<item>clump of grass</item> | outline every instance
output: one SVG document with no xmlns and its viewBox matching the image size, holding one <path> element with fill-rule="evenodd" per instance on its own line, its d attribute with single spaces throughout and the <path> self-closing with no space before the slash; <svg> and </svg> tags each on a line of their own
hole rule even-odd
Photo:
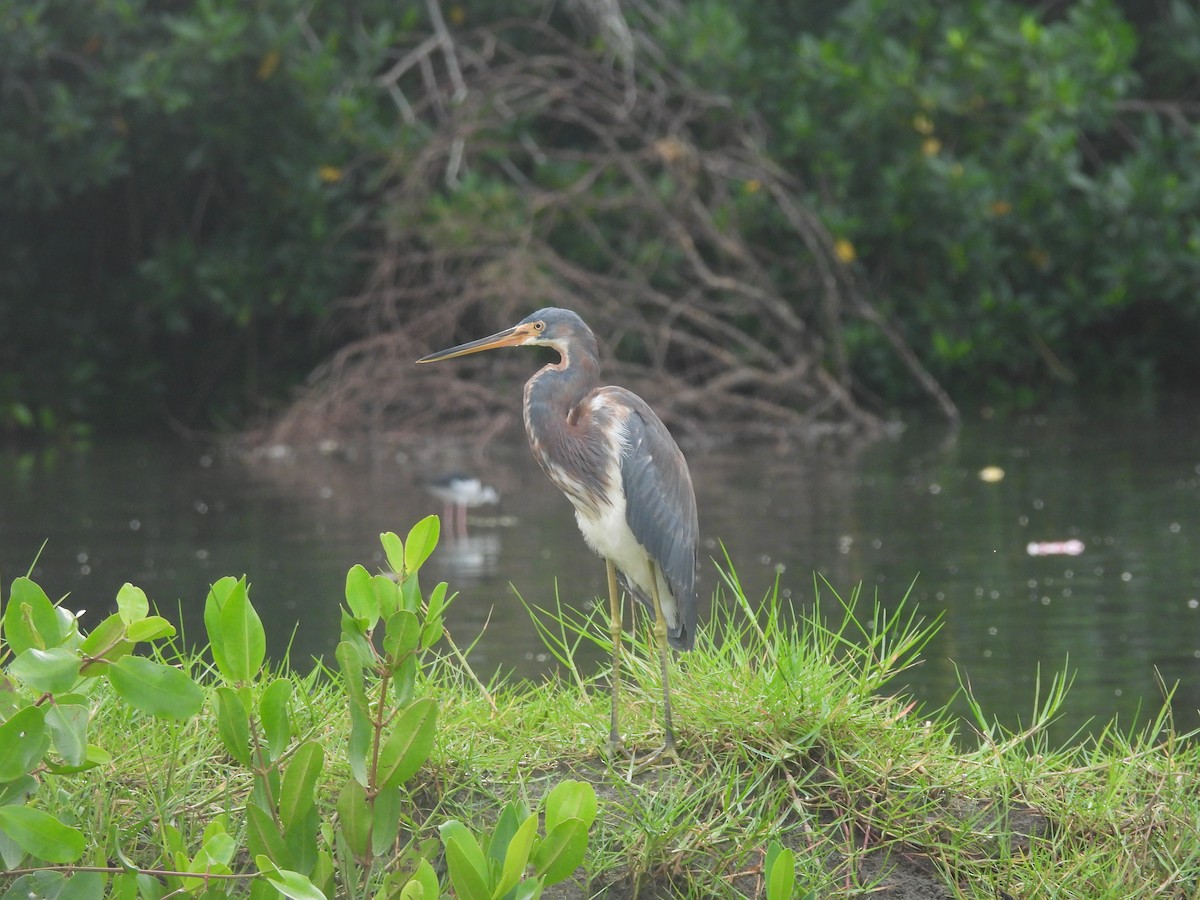
<svg viewBox="0 0 1200 900">
<path fill-rule="evenodd" d="M 592 675 L 575 662 L 584 643 L 608 650 L 607 628 L 591 614 L 562 608 L 531 614 L 563 672 L 538 684 L 480 680 L 458 652 L 448 652 L 423 670 L 418 691 L 435 699 L 440 709 L 434 753 L 414 780 L 405 833 L 414 846 L 435 837 L 437 825 L 451 818 L 488 827 L 509 800 L 536 801 L 565 777 L 590 781 L 601 800 L 584 867 L 574 882 L 548 889 L 545 896 L 763 897 L 764 854 L 774 840 L 795 852 L 799 897 L 852 897 L 888 886 L 893 897 L 1192 897 L 1200 890 L 1200 752 L 1194 735 L 1175 734 L 1167 703 L 1153 724 L 1133 732 L 1111 727 L 1053 746 L 1045 732 L 1065 703 L 1067 680 L 1055 675 L 1034 703 L 1030 724 L 1012 732 L 1000 728 L 967 694 L 974 721 L 967 727 L 940 708 L 927 711 L 892 685 L 914 663 L 936 628 L 903 601 L 890 613 L 856 593 L 845 599 L 820 582 L 812 610 L 791 617 L 774 590 L 757 602 L 746 597 L 731 567 L 723 572 L 723 597 L 693 650 L 674 663 L 673 687 L 680 762 L 635 773 L 626 760 L 605 757 L 609 695 L 604 672 Z M 141 730 L 139 714 L 113 702 L 98 708 L 96 741 L 114 752 L 112 764 L 63 784 L 60 812 L 83 809 L 81 828 L 120 829 L 127 852 L 136 858 L 139 836 L 172 826 L 193 842 L 215 815 L 237 820 L 251 785 L 230 775 L 216 730 L 200 718 L 166 729 Z M 291 674 L 303 737 L 326 746 L 328 784 L 346 779 L 347 703 L 338 675 L 319 667 L 308 675 Z M 661 739 L 659 673 L 643 629 L 630 634 L 623 683 L 625 740 L 639 752 L 655 748 Z M 330 787 L 318 796 L 330 816 L 335 801 Z"/>
<path fill-rule="evenodd" d="M 592 885 L 705 897 L 753 895 L 760 887 L 762 853 L 773 837 L 795 850 L 801 885 L 815 897 L 851 896 L 887 885 L 900 896 L 993 897 L 998 896 L 1191 897 L 1200 883 L 1200 798 L 1197 794 L 1200 753 L 1194 736 L 1174 733 L 1168 697 L 1156 722 L 1133 733 L 1115 725 L 1054 747 L 1046 734 L 1066 702 L 1068 680 L 1057 674 L 1034 699 L 1030 724 L 1012 732 L 989 720 L 964 686 L 975 720 L 971 731 L 942 707 L 926 711 L 905 693 L 883 694 L 913 664 L 936 629 L 902 601 L 890 612 L 856 594 L 844 599 L 820 583 L 814 609 L 790 621 L 775 590 L 756 604 L 746 597 L 731 567 L 722 573 L 729 602 L 721 603 L 693 652 L 678 658 L 673 694 L 682 761 L 679 767 L 633 777 L 620 763 L 609 765 L 600 758 L 609 699 L 603 678 L 585 679 L 573 662 L 581 639 L 609 650 L 605 624 L 561 608 L 535 615 L 548 646 L 566 669 L 566 677 L 516 691 L 519 719 L 501 713 L 495 745 L 515 765 L 512 785 L 524 784 L 516 768 L 592 778 L 605 802 L 591 850 Z M 626 739 L 641 750 L 656 746 L 659 685 L 653 654 L 643 636 L 633 635 L 627 657 Z M 463 719 L 462 727 L 446 726 L 480 746 L 467 700 L 449 704 Z M 457 747 L 443 761 L 453 766 Z"/>
</svg>

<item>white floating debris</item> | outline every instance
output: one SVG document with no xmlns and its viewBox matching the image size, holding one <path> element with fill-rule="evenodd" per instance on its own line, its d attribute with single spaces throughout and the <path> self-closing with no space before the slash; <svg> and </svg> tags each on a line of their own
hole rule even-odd
<svg viewBox="0 0 1200 900">
<path fill-rule="evenodd" d="M 998 466 L 990 465 L 979 470 L 978 477 L 983 481 L 989 483 L 995 483 L 1001 481 L 1005 476 L 1005 470 Z"/>
<path fill-rule="evenodd" d="M 1033 556 L 1060 555 L 1068 555 L 1073 556 L 1081 554 L 1085 548 L 1084 542 L 1077 539 L 1070 539 L 1065 541 L 1044 541 L 1028 543 L 1026 549 L 1028 555 Z"/>
</svg>

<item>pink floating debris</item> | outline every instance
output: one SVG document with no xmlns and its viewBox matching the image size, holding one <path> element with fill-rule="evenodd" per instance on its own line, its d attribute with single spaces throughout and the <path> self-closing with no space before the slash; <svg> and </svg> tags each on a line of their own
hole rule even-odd
<svg viewBox="0 0 1200 900">
<path fill-rule="evenodd" d="M 1034 556 L 1055 555 L 1068 555 L 1073 556 L 1081 554 L 1085 548 L 1084 542 L 1077 539 L 1070 539 L 1065 541 L 1045 541 L 1028 543 L 1026 548 L 1028 555 Z"/>
</svg>

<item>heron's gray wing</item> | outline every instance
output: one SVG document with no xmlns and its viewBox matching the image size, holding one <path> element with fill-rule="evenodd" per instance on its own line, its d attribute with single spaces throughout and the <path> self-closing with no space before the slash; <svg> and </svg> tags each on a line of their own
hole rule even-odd
<svg viewBox="0 0 1200 900">
<path fill-rule="evenodd" d="M 696 575 L 699 530 L 693 486 L 684 456 L 662 421 L 639 396 L 620 388 L 608 388 L 620 394 L 620 405 L 626 409 L 626 448 L 621 463 L 621 474 L 626 503 L 626 520 L 636 539 L 658 563 L 667 581 L 678 610 L 678 622 L 668 635 L 672 647 L 687 650 L 694 645 L 697 618 Z"/>
</svg>

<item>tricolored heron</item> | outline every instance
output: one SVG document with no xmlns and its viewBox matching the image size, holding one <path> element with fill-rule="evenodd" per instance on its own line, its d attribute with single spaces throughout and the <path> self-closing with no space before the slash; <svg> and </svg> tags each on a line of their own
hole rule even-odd
<svg viewBox="0 0 1200 900">
<path fill-rule="evenodd" d="M 484 485 L 479 478 L 461 473 L 450 473 L 433 480 L 427 484 L 427 490 L 444 502 L 444 515 L 457 537 L 464 538 L 467 534 L 467 509 L 499 503 L 499 495 L 494 487 Z"/>
<path fill-rule="evenodd" d="M 610 745 L 615 752 L 622 745 L 618 721 L 622 620 L 618 582 L 654 615 L 654 634 L 659 653 L 663 691 L 665 738 L 660 754 L 675 755 L 668 674 L 669 646 L 689 651 L 694 645 L 697 616 L 696 579 L 698 526 L 695 497 L 685 457 L 661 420 L 641 397 L 619 386 L 599 386 L 599 359 L 595 335 L 576 313 L 558 308 L 544 308 L 496 334 L 426 356 L 419 363 L 433 362 L 507 346 L 548 346 L 560 353 L 559 361 L 545 365 L 524 386 L 524 422 L 534 458 L 574 506 L 578 525 L 590 547 L 606 561 L 610 607 L 610 626 L 613 652 Z"/>
</svg>

